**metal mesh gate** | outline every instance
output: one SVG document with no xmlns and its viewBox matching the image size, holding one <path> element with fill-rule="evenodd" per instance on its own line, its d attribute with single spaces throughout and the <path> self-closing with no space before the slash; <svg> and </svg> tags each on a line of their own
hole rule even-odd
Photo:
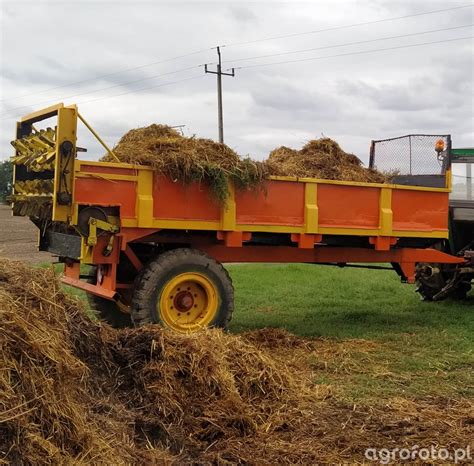
<svg viewBox="0 0 474 466">
<path fill-rule="evenodd" d="M 372 141 L 370 157 L 370 167 L 383 172 L 388 172 L 399 175 L 444 175 L 448 161 L 448 156 L 451 146 L 451 139 L 449 135 L 437 135 L 415 134 L 395 138 Z M 443 146 L 442 148 L 439 141 L 443 141 Z"/>
</svg>

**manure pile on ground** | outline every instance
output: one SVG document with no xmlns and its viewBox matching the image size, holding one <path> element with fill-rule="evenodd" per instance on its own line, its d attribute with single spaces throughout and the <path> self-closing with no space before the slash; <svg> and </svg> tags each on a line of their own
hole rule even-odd
<svg viewBox="0 0 474 466">
<path fill-rule="evenodd" d="M 41 464 L 48 458 L 54 463 L 74 462 L 120 464 L 172 461 L 179 463 L 253 461 L 254 455 L 245 444 L 247 438 L 258 439 L 265 451 L 258 453 L 257 458 L 275 459 L 281 446 L 273 447 L 270 441 L 276 431 L 288 431 L 309 399 L 307 380 L 296 373 L 292 373 L 268 352 L 240 337 L 225 334 L 218 330 L 209 330 L 197 335 L 175 335 L 156 327 L 118 330 L 88 320 L 77 300 L 63 293 L 53 270 L 33 269 L 17 262 L 0 259 L 0 355 L 2 368 L 0 382 L 0 457 L 14 464 Z M 285 448 L 302 457 L 314 457 L 311 450 L 299 453 L 286 441 Z"/>
<path fill-rule="evenodd" d="M 113 150 L 116 156 L 123 162 L 142 164 L 152 166 L 157 172 L 168 176 L 172 179 L 185 183 L 195 181 L 208 183 L 218 201 L 225 202 L 228 195 L 227 180 L 233 180 L 238 188 L 259 188 L 270 175 L 281 176 L 309 177 L 336 180 L 373 182 L 387 182 L 387 177 L 379 172 L 363 167 L 359 159 L 354 155 L 345 153 L 336 142 L 328 138 L 323 138 L 309 141 L 301 150 L 291 149 L 283 146 L 272 151 L 265 162 L 257 162 L 248 157 L 242 157 L 226 145 L 207 139 L 183 136 L 171 127 L 153 124 L 147 127 L 132 129 L 123 136 Z M 111 155 L 106 155 L 102 160 L 113 161 Z"/>
<path fill-rule="evenodd" d="M 308 358 L 316 359 L 321 341 L 300 338 L 278 329 L 263 329 L 236 336 L 212 329 L 196 335 L 176 335 L 151 326 L 138 329 L 115 330 L 89 320 L 78 302 L 62 291 L 53 270 L 33 269 L 19 263 L 0 258 L 0 463 L 25 464 L 303 464 L 350 462 L 363 462 L 365 448 L 428 445 L 435 441 L 438 446 L 464 447 L 469 434 L 467 419 L 469 406 L 463 401 L 413 402 L 406 400 L 384 400 L 382 405 L 358 406 L 337 400 L 331 387 L 312 383 L 313 374 Z"/>
</svg>

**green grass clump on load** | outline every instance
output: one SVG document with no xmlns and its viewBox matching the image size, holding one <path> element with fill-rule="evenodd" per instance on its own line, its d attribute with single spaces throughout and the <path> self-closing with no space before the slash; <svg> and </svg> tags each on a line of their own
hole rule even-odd
<svg viewBox="0 0 474 466">
<path fill-rule="evenodd" d="M 228 182 L 233 181 L 238 188 L 250 188 L 260 185 L 267 176 L 265 166 L 262 162 L 256 162 L 247 157 L 241 157 L 233 150 L 227 146 L 208 139 L 194 137 L 185 137 L 169 126 L 155 124 L 142 128 L 132 129 L 123 136 L 113 150 L 117 157 L 123 162 L 147 165 L 153 167 L 157 172 L 182 183 L 205 182 L 209 185 L 216 199 L 224 204 L 229 194 L 228 187 Z M 107 154 L 102 160 L 108 162 L 114 160 Z"/>
</svg>

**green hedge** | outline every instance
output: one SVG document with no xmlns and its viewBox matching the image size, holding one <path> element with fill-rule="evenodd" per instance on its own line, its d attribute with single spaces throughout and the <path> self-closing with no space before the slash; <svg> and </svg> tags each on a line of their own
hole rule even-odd
<svg viewBox="0 0 474 466">
<path fill-rule="evenodd" d="M 13 166 L 12 162 L 8 160 L 3 160 L 5 161 L 0 161 L 0 202 L 5 201 L 7 197 L 11 194 L 12 190 L 12 186 Z"/>
</svg>

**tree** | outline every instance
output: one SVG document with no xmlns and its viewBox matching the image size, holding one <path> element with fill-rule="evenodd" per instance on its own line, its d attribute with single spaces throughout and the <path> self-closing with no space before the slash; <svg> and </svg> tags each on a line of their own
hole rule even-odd
<svg viewBox="0 0 474 466">
<path fill-rule="evenodd" d="M 0 202 L 5 201 L 7 197 L 11 194 L 12 190 L 13 165 L 11 161 L 7 160 L 3 160 L 5 161 L 0 161 Z"/>
</svg>

